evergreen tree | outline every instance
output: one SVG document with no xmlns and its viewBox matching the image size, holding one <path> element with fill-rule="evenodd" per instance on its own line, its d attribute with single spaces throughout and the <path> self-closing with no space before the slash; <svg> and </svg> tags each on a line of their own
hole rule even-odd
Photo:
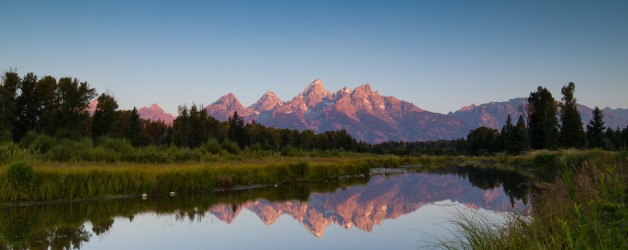
<svg viewBox="0 0 628 250">
<path fill-rule="evenodd" d="M 536 92 L 532 92 L 528 99 L 529 134 L 530 144 L 533 149 L 553 149 L 559 147 L 559 136 L 557 114 L 557 106 L 555 101 L 550 92 L 545 88 L 539 86 Z"/>
<path fill-rule="evenodd" d="M 229 140 L 233 141 L 237 143 L 239 147 L 243 149 L 245 147 L 248 140 L 246 130 L 245 123 L 242 117 L 238 115 L 237 111 L 232 114 L 234 115 L 229 117 L 228 121 L 229 125 L 229 129 L 228 136 Z"/>
<path fill-rule="evenodd" d="M 524 118 L 521 114 L 518 119 L 517 123 L 510 132 L 508 142 L 506 145 L 506 149 L 508 153 L 515 154 L 521 153 L 529 148 L 529 143 L 527 130 Z"/>
<path fill-rule="evenodd" d="M 508 140 L 511 138 L 509 138 L 513 130 L 512 118 L 511 117 L 508 113 L 506 122 L 502 128 L 501 132 L 502 138 L 504 141 L 504 145 L 508 144 Z"/>
<path fill-rule="evenodd" d="M 113 135 L 116 125 L 118 119 L 118 115 L 116 111 L 118 107 L 117 101 L 110 95 L 103 93 L 98 98 L 98 103 L 95 110 L 93 115 L 92 128 L 92 134 L 94 139 L 99 137 L 108 135 L 109 136 Z"/>
<path fill-rule="evenodd" d="M 603 118 L 603 112 L 596 106 L 592 113 L 593 117 L 587 126 L 587 133 L 589 148 L 598 148 L 603 146 L 604 136 L 604 132 L 605 128 Z"/>
<path fill-rule="evenodd" d="M 172 128 L 172 141 L 176 146 L 183 147 L 188 147 L 188 140 L 190 132 L 189 115 L 187 106 L 183 105 L 178 107 L 178 117 L 174 120 Z"/>
<path fill-rule="evenodd" d="M 563 86 L 561 93 L 563 94 L 560 115 L 561 126 L 560 127 L 560 141 L 562 146 L 566 148 L 574 147 L 579 148 L 583 147 L 585 142 L 585 131 L 584 133 L 581 117 L 577 109 L 576 99 L 574 97 L 575 85 L 572 81 L 567 86 Z"/>
<path fill-rule="evenodd" d="M 2 85 L 0 85 L 0 136 L 5 135 L 9 140 L 11 139 L 9 135 L 12 133 L 16 120 L 16 92 L 18 87 L 20 83 L 20 79 L 17 73 L 13 72 L 6 72 L 2 80 Z M 1 140 L 6 138 L 0 138 Z"/>
</svg>

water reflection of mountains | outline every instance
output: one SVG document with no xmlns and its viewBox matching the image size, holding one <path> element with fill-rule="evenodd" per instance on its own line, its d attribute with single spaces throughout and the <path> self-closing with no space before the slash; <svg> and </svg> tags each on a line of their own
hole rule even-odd
<svg viewBox="0 0 628 250">
<path fill-rule="evenodd" d="M 429 173 L 411 173 L 388 176 L 374 176 L 369 179 L 355 179 L 350 183 L 318 183 L 309 185 L 285 186 L 235 192 L 211 193 L 171 197 L 152 197 L 145 201 L 133 199 L 104 200 L 85 202 L 73 202 L 37 206 L 4 208 L 0 209 L 0 243 L 0 249 L 9 248 L 54 249 L 61 248 L 80 247 L 82 243 L 89 241 L 93 234 L 100 235 L 109 231 L 117 218 L 128 218 L 131 222 L 137 214 L 152 213 L 159 215 L 175 215 L 178 219 L 194 221 L 211 215 L 227 223 L 232 223 L 243 209 L 248 209 L 257 215 L 264 224 L 271 225 L 281 216 L 291 216 L 316 237 L 322 237 L 327 226 L 335 224 L 347 229 L 354 227 L 369 233 L 384 220 L 398 218 L 405 214 L 411 213 L 427 204 L 445 200 L 458 202 L 475 209 L 523 211 L 528 207 L 528 181 L 515 174 L 503 172 L 471 168 L 453 168 Z M 88 221 L 92 228 L 91 233 L 84 227 Z"/>
<path fill-rule="evenodd" d="M 375 226 L 387 219 L 395 219 L 403 215 L 411 213 L 425 205 L 440 201 L 447 200 L 461 203 L 473 209 L 479 209 L 523 212 L 527 207 L 526 186 L 519 176 L 515 175 L 509 176 L 505 173 L 495 174 L 488 174 L 480 169 L 467 170 L 461 169 L 451 169 L 457 174 L 412 173 L 392 176 L 376 176 L 371 178 L 368 185 L 348 187 L 333 193 L 313 193 L 306 202 L 294 201 L 270 202 L 262 199 L 236 205 L 220 204 L 212 207 L 208 210 L 217 218 L 227 223 L 232 223 L 243 209 L 247 209 L 253 212 L 267 225 L 271 225 L 282 215 L 290 216 L 301 223 L 309 232 L 318 237 L 322 237 L 326 227 L 333 223 L 347 229 L 354 227 L 367 232 L 371 232 Z M 506 183 L 500 181 L 499 177 L 510 178 Z"/>
</svg>

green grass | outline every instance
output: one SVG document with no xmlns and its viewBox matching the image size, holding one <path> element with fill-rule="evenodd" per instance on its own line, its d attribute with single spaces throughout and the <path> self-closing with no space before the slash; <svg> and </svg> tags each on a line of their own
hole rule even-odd
<svg viewBox="0 0 628 250">
<path fill-rule="evenodd" d="M 392 163 L 400 164 L 393 160 L 365 158 L 361 159 L 327 158 L 306 159 L 302 158 L 277 158 L 272 159 L 241 161 L 230 161 L 211 163 L 162 164 L 158 165 L 150 164 L 124 163 L 109 164 L 105 163 L 62 163 L 46 162 L 36 164 L 32 181 L 27 189 L 20 185 L 14 185 L 8 170 L 13 168 L 14 164 L 6 168 L 0 168 L 0 201 L 37 201 L 82 198 L 124 194 L 165 193 L 172 191 L 179 193 L 189 193 L 208 190 L 229 188 L 242 185 L 290 183 L 306 182 L 337 179 L 342 176 L 362 176 L 367 177 L 372 166 L 385 166 Z"/>
<path fill-rule="evenodd" d="M 504 225 L 495 225 L 494 221 L 481 216 L 457 216 L 453 221 L 457 228 L 449 239 L 442 239 L 436 246 L 445 249 L 628 249 L 628 192 L 628 165 L 624 164 L 600 165 L 590 165 L 582 154 L 572 155 L 556 154 L 552 157 L 540 156 L 544 159 L 561 162 L 571 158 L 584 163 L 567 167 L 555 181 L 538 190 L 533 203 L 533 213 L 531 218 L 517 215 L 508 215 Z M 598 152 L 585 153 L 594 160 L 622 162 L 626 159 L 617 158 L 605 159 L 595 159 L 602 153 Z"/>
</svg>

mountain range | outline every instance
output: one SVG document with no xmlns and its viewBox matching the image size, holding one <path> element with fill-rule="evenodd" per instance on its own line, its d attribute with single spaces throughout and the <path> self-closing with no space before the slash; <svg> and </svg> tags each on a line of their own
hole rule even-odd
<svg viewBox="0 0 628 250">
<path fill-rule="evenodd" d="M 255 122 L 268 126 L 301 130 L 309 129 L 318 133 L 326 131 L 344 129 L 356 139 L 374 143 L 389 141 L 423 141 L 466 137 L 469 131 L 481 126 L 500 129 L 506 121 L 506 115 L 511 114 L 514 123 L 520 115 L 524 113 L 527 105 L 527 98 L 516 98 L 506 101 L 466 106 L 454 112 L 443 114 L 423 110 L 412 103 L 389 96 L 383 96 L 377 91 L 373 91 L 368 83 L 352 89 L 345 87 L 335 92 L 326 90 L 321 80 L 317 79 L 311 83 L 300 93 L 290 100 L 284 101 L 271 91 L 267 91 L 257 102 L 247 107 L 243 106 L 233 93 L 226 94 L 213 103 L 205 107 L 206 113 L 224 122 L 236 111 L 247 122 Z M 628 124 L 628 109 L 620 109 L 603 108 L 606 128 L 625 128 Z M 160 120 L 170 125 L 175 117 L 165 112 L 157 104 L 147 107 L 142 107 L 139 111 L 141 118 L 155 121 Z M 579 104 L 578 108 L 585 126 L 591 119 L 592 108 Z"/>
</svg>

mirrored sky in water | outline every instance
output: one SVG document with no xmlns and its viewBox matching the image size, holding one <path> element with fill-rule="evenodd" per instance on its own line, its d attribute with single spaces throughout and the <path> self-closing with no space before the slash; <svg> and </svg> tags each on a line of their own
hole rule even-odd
<svg viewBox="0 0 628 250">
<path fill-rule="evenodd" d="M 459 213 L 479 213 L 496 219 L 503 212 L 530 213 L 528 180 L 511 173 L 471 168 L 455 168 L 437 173 L 410 173 L 387 176 L 373 176 L 368 180 L 355 180 L 351 183 L 338 183 L 322 188 L 335 192 L 321 192 L 321 186 L 282 187 L 233 192 L 208 193 L 188 196 L 162 197 L 150 196 L 148 200 L 134 199 L 65 203 L 19 208 L 0 209 L 0 240 L 10 240 L 9 245 L 46 246 L 46 241 L 65 246 L 79 246 L 83 249 L 169 249 L 177 248 L 260 249 L 414 249 L 447 234 L 452 228 L 447 221 Z M 283 193 L 299 188 L 294 197 L 302 197 L 303 190 L 310 192 L 306 201 L 295 198 L 275 199 L 262 197 L 277 197 L 275 193 Z M 13 225 L 27 225 L 18 228 Z"/>
</svg>

